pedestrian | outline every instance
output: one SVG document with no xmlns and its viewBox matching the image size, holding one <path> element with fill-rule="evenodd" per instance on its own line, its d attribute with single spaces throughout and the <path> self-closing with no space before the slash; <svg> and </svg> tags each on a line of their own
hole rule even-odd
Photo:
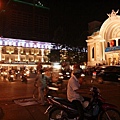
<svg viewBox="0 0 120 120">
<path fill-rule="evenodd" d="M 38 89 L 38 101 L 41 105 L 45 105 L 44 92 L 45 87 L 45 83 L 44 82 L 46 81 L 43 80 L 42 71 L 43 70 L 39 70 L 37 73 L 37 75 L 35 79 L 35 83 L 33 84 L 37 85 Z"/>
<path fill-rule="evenodd" d="M 41 62 L 38 62 L 37 65 L 36 69 L 38 73 L 41 69 L 42 71 L 42 66 Z"/>
<path fill-rule="evenodd" d="M 78 111 L 79 113 L 79 119 L 82 120 L 84 119 L 84 114 L 82 102 L 84 101 L 84 98 L 79 94 L 85 93 L 87 92 L 83 91 L 80 89 L 83 81 L 83 77 L 81 77 L 82 71 L 81 69 L 75 69 L 74 71 L 73 69 L 73 74 L 69 80 L 68 79 L 67 90 L 67 99 L 74 104 L 74 105 Z"/>
</svg>

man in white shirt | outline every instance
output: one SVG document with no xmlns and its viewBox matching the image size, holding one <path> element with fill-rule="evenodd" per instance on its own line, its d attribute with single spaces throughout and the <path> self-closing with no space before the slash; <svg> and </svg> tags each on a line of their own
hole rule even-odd
<svg viewBox="0 0 120 120">
<path fill-rule="evenodd" d="M 82 69 L 75 69 L 73 72 L 73 74 L 69 80 L 68 82 L 67 89 L 67 96 L 68 100 L 74 104 L 79 113 L 79 119 L 82 120 L 84 119 L 84 114 L 83 107 L 81 103 L 81 102 L 85 100 L 84 99 L 80 94 L 80 87 L 82 83 L 83 79 L 81 76 L 82 72 Z"/>
</svg>

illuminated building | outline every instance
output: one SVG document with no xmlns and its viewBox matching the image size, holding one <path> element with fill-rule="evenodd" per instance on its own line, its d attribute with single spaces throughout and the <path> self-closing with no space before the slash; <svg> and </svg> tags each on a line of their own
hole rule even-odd
<svg viewBox="0 0 120 120">
<path fill-rule="evenodd" d="M 22 0 L 1 0 L 0 7 L 0 58 L 1 66 L 35 66 L 36 64 L 35 65 L 36 62 L 49 63 L 49 60 L 48 55 L 50 52 L 51 47 L 51 43 L 45 41 L 49 41 L 49 8 L 46 7 L 42 4 L 36 4 L 35 1 L 32 3 L 25 2 Z M 41 41 L 43 42 L 38 42 Z"/>
<path fill-rule="evenodd" d="M 36 62 L 48 63 L 53 61 L 49 61 L 49 54 L 53 45 L 53 43 L 45 42 L 50 40 L 49 39 L 49 8 L 48 8 L 43 5 L 38 4 L 34 3 L 37 0 L 33 0 L 33 3 L 24 2 L 23 1 L 25 0 L 9 0 L 11 1 L 5 0 L 1 0 L 5 4 L 3 5 L 2 3 L 2 9 L 0 8 L 0 56 L 1 65 L 4 66 L 15 66 L 22 65 L 27 66 L 29 65 L 34 66 Z M 68 55 L 67 57 L 67 52 L 64 53 L 66 54 L 62 57 L 63 61 L 68 57 L 70 56 Z M 55 62 L 59 55 L 55 54 L 53 56 Z M 78 56 L 76 55 L 72 55 L 71 59 L 73 59 L 70 61 L 74 62 L 73 57 Z M 9 1 L 7 2 L 5 3 L 5 1 Z M 57 60 L 59 63 L 60 61 Z M 54 56 L 57 55 L 57 57 Z M 43 41 L 41 42 L 38 41 Z"/>
<path fill-rule="evenodd" d="M 28 40 L 15 39 L 9 38 L 4 38 L 0 37 L 0 60 L 1 64 L 0 65 L 3 66 L 31 66 L 29 67 L 34 66 L 36 66 L 36 62 L 47 63 L 49 63 L 49 60 L 48 55 L 50 52 L 51 47 L 52 49 L 52 44 L 47 42 L 32 41 Z"/>
<path fill-rule="evenodd" d="M 87 65 L 89 66 L 93 66 L 97 64 L 101 64 L 112 65 L 120 64 L 120 16 L 116 14 L 119 12 L 117 11 L 116 13 L 113 9 L 111 13 L 112 14 L 106 14 L 108 15 L 108 19 L 106 20 L 105 21 L 102 25 L 99 31 L 95 32 L 90 36 L 89 35 L 87 41 L 86 39 L 88 51 L 88 60 Z"/>
<path fill-rule="evenodd" d="M 23 39 L 30 40 L 41 41 L 45 41 L 43 42 L 49 41 L 49 8 L 48 8 L 41 4 L 42 5 L 34 3 L 23 2 L 23 0 L 9 0 L 9 1 L 5 3 L 6 0 L 0 0 L 2 1 L 0 2 L 5 4 L 1 4 L 2 8 L 0 11 L 0 36 L 2 36 L 8 38 Z"/>
<path fill-rule="evenodd" d="M 66 48 L 62 48 L 62 45 L 58 47 L 58 46 L 55 45 L 55 43 L 45 42 L 33 41 L 20 39 L 6 38 L 0 37 L 0 67 L 5 67 L 9 68 L 16 66 L 18 68 L 25 66 L 30 68 L 31 67 L 35 67 L 37 62 L 41 62 L 43 65 L 44 66 L 52 64 L 50 63 L 53 62 L 62 62 L 68 60 L 65 58 L 69 55 L 62 54 L 62 56 L 60 60 L 59 60 L 56 58 L 61 54 L 58 54 L 56 52 L 61 50 L 65 52 L 67 52 L 69 51 L 64 49 Z M 77 53 L 72 50 L 72 48 L 69 48 L 73 55 L 69 56 L 72 60 L 74 56 L 76 56 Z M 55 61 L 53 61 L 50 60 L 51 50 L 57 51 L 53 54 L 54 60 Z M 79 52 L 86 53 L 86 51 L 84 47 L 82 50 L 78 49 L 78 54 Z M 68 62 L 72 61 L 69 58 Z M 82 57 L 81 53 L 80 55 L 78 55 Z M 74 60 L 71 62 L 75 62 Z M 56 55 L 58 56 L 56 57 L 55 57 Z"/>
</svg>

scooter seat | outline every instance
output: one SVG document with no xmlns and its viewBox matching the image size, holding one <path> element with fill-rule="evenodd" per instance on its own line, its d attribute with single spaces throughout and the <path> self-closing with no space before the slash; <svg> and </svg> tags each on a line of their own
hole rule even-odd
<svg viewBox="0 0 120 120">
<path fill-rule="evenodd" d="M 73 102 L 71 102 L 67 99 L 64 98 L 54 97 L 54 101 L 55 100 L 60 103 L 67 106 L 68 107 L 72 107 L 70 108 L 76 109 L 74 105 L 71 103 Z"/>
</svg>

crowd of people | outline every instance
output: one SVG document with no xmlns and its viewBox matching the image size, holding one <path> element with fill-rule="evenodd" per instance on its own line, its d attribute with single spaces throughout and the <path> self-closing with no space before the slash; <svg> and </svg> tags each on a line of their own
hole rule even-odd
<svg viewBox="0 0 120 120">
<path fill-rule="evenodd" d="M 81 88 L 83 81 L 84 77 L 80 75 L 84 72 L 83 71 L 78 64 L 75 64 L 72 71 L 70 79 L 68 80 L 67 89 L 67 99 L 74 104 L 79 112 L 80 120 L 83 120 L 84 118 L 83 107 L 82 103 L 84 100 L 84 99 L 81 94 L 88 92 L 89 91 L 85 91 L 81 90 Z M 35 79 L 35 84 L 37 84 L 39 93 L 37 94 L 39 94 L 39 98 L 38 98 L 41 105 L 45 105 L 45 101 L 44 97 L 46 85 L 46 80 L 49 79 L 46 75 L 46 77 L 43 77 L 42 72 L 43 72 L 42 65 L 39 63 L 37 66 L 37 75 Z"/>
<path fill-rule="evenodd" d="M 36 70 L 37 68 L 37 74 L 35 80 L 34 85 L 37 86 L 38 90 L 38 101 L 41 105 L 45 105 L 45 94 L 47 85 L 47 81 L 51 79 L 51 76 L 48 76 L 44 74 L 42 74 L 44 71 L 41 64 L 42 63 L 38 63 Z"/>
</svg>

